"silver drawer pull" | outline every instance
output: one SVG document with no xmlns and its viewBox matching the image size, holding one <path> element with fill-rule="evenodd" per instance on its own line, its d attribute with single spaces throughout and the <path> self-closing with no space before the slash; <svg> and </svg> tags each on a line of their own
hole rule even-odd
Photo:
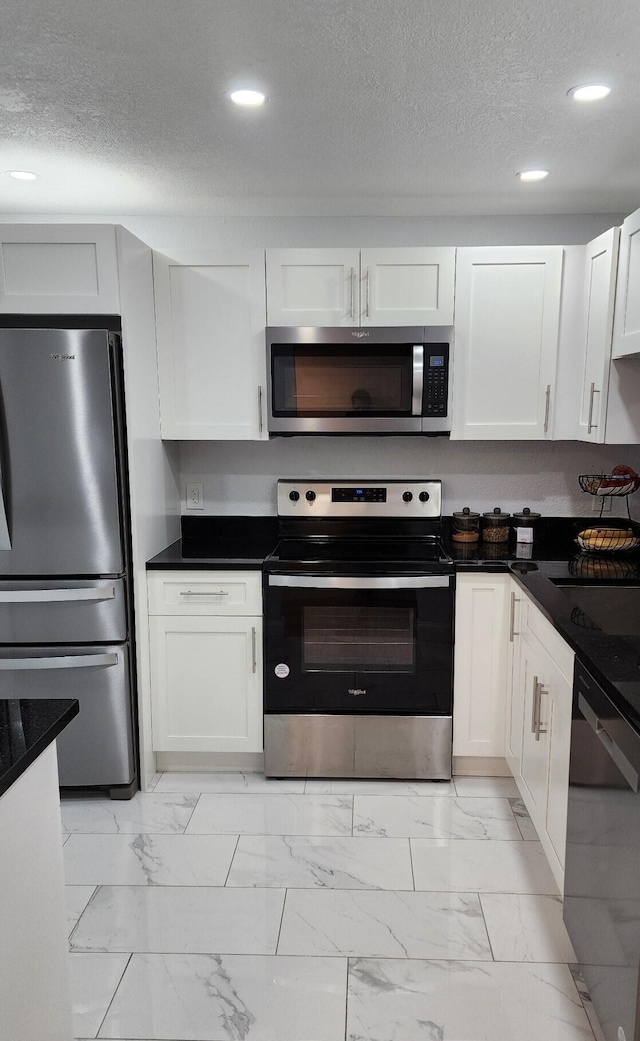
<svg viewBox="0 0 640 1041">
<path fill-rule="evenodd" d="M 103 654 L 73 655 L 49 657 L 9 658 L 0 658 L 0 670 L 13 671 L 48 670 L 57 669 L 82 668 L 105 666 L 112 666 L 118 663 L 118 653 L 105 653 Z"/>
<path fill-rule="evenodd" d="M 200 596 L 225 596 L 229 595 L 229 591 L 203 591 L 205 590 L 199 591 L 188 590 L 186 591 L 180 591 L 180 596 L 191 596 L 195 595 Z"/>
<path fill-rule="evenodd" d="M 12 590 L 0 590 L 0 603 L 37 603 L 52 602 L 106 600 L 115 598 L 115 587 L 70 588 L 55 588 Z"/>
</svg>

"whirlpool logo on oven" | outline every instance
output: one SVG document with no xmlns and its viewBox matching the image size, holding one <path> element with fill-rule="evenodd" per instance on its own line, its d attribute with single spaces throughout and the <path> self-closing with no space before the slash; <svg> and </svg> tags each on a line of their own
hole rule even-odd
<svg viewBox="0 0 640 1041">
<path fill-rule="evenodd" d="M 348 688 L 348 694 L 353 696 L 357 696 L 366 695 L 367 690 L 363 688 Z"/>
</svg>

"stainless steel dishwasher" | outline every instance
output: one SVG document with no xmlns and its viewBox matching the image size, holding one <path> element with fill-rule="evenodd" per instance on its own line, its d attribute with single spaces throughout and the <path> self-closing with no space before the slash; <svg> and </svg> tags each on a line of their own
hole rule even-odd
<svg viewBox="0 0 640 1041">
<path fill-rule="evenodd" d="M 564 919 L 606 1041 L 640 1041 L 640 1005 L 638 998 L 640 950 L 640 737 L 580 661 L 576 661 L 572 726 L 565 885 Z"/>
</svg>

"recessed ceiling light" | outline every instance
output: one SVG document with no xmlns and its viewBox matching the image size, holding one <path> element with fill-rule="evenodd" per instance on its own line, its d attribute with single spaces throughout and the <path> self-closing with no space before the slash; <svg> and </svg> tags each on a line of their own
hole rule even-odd
<svg viewBox="0 0 640 1041">
<path fill-rule="evenodd" d="M 605 98 L 610 93 L 611 88 L 604 84 L 589 84 L 571 88 L 568 94 L 576 100 L 581 101 L 593 101 Z"/>
<path fill-rule="evenodd" d="M 541 180 L 547 177 L 549 172 L 548 170 L 540 169 L 533 169 L 520 172 L 517 175 L 521 181 L 536 181 Z"/>
<path fill-rule="evenodd" d="M 37 179 L 38 175 L 32 172 L 16 170 L 5 171 L 14 179 L 28 181 Z"/>
<path fill-rule="evenodd" d="M 230 95 L 231 100 L 236 104 L 243 106 L 256 107 L 262 105 L 265 100 L 265 95 L 259 91 L 244 89 L 239 90 L 234 90 Z"/>
</svg>

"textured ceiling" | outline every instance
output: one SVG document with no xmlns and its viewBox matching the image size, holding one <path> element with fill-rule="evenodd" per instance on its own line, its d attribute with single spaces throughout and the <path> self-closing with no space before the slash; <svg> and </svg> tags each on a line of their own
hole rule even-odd
<svg viewBox="0 0 640 1041">
<path fill-rule="evenodd" d="M 637 0 L 342 0 L 54 0 L 3 0 L 0 10 L 0 209 L 10 212 L 209 214 L 351 213 L 418 214 L 627 212 L 640 205 L 640 9 Z M 270 99 L 260 111 L 239 110 L 228 101 L 227 90 L 242 84 L 262 86 Z M 566 96 L 570 86 L 599 79 L 612 84 L 613 92 L 604 102 L 581 106 Z M 545 182 L 523 186 L 514 175 L 522 168 L 541 165 L 552 172 Z M 40 173 L 36 183 L 16 183 L 1 172 L 15 167 Z"/>
</svg>

